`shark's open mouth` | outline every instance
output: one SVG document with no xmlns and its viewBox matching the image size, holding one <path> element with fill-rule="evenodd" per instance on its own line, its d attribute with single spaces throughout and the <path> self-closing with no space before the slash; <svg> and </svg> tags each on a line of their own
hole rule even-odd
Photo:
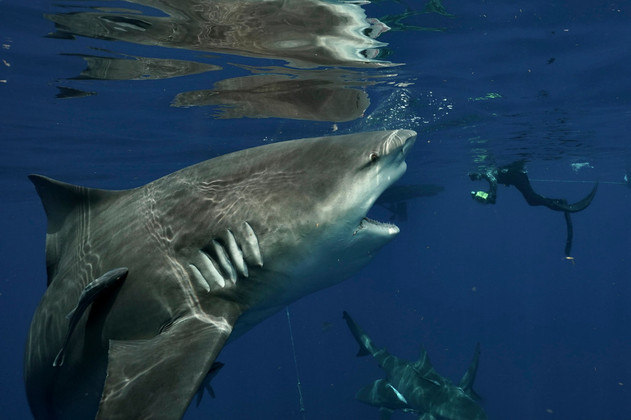
<svg viewBox="0 0 631 420">
<path fill-rule="evenodd" d="M 353 234 L 354 235 L 365 229 L 371 228 L 375 230 L 383 231 L 385 233 L 391 234 L 395 234 L 399 232 L 399 228 L 395 225 L 390 223 L 384 222 L 380 222 L 376 220 L 367 217 L 363 217 L 358 226 L 355 230 Z"/>
<path fill-rule="evenodd" d="M 370 165 L 375 164 L 367 174 L 369 178 L 361 182 L 367 182 L 358 188 L 364 188 L 366 202 L 357 207 L 366 211 L 358 222 L 353 232 L 353 236 L 361 235 L 370 238 L 390 239 L 401 231 L 395 224 L 378 221 L 368 217 L 368 214 L 378 200 L 380 195 L 394 184 L 404 173 L 407 167 L 405 158 L 416 137 L 416 132 L 409 130 L 399 130 L 388 132 L 387 137 L 377 149 L 370 154 Z"/>
</svg>

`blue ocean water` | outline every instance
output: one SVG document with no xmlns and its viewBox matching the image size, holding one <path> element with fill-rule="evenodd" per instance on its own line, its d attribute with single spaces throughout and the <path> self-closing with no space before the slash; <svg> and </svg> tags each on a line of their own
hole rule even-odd
<svg viewBox="0 0 631 420">
<path fill-rule="evenodd" d="M 373 359 L 355 357 L 357 346 L 340 315 L 346 309 L 378 343 L 394 354 L 415 360 L 422 344 L 438 372 L 457 382 L 465 371 L 478 341 L 482 351 L 475 388 L 490 419 L 631 419 L 631 318 L 629 188 L 623 177 L 631 168 L 631 151 L 627 139 L 631 126 L 631 24 L 627 1 L 568 2 L 520 1 L 426 2 L 383 0 L 363 5 L 366 15 L 387 24 L 391 30 L 370 34 L 388 45 L 369 49 L 365 61 L 306 63 L 293 57 L 241 50 L 211 51 L 174 42 L 164 34 L 155 40 L 131 35 L 143 32 L 145 18 L 177 15 L 186 28 L 185 10 L 200 2 L 0 1 L 1 176 L 0 307 L 0 412 L 3 418 L 30 418 L 22 374 L 24 344 L 30 320 L 47 284 L 43 252 L 47 219 L 27 174 L 38 173 L 75 184 L 112 189 L 133 188 L 189 165 L 236 150 L 287 139 L 382 129 L 409 128 L 420 133 L 400 185 L 441 186 L 430 193 L 406 198 L 407 218 L 377 205 L 371 215 L 382 221 L 393 217 L 402 232 L 360 273 L 343 283 L 301 299 L 289 307 L 305 412 L 300 413 L 296 373 L 286 313 L 280 312 L 225 348 L 218 359 L 227 364 L 212 381 L 216 396 L 188 409 L 186 418 L 242 419 L 257 418 L 378 418 L 378 410 L 354 400 L 355 391 L 383 375 Z M 594 181 L 601 181 L 595 199 L 587 209 L 574 215 L 574 242 L 570 259 L 565 259 L 565 224 L 562 213 L 528 205 L 516 189 L 500 186 L 495 206 L 473 202 L 469 192 L 486 186 L 468 179 L 467 172 L 524 159 L 534 188 L 543 195 L 577 201 L 588 193 Z M 315 110 L 292 101 L 298 93 L 290 90 L 288 104 L 257 95 L 267 90 L 259 81 L 315 81 L 343 94 Z M 92 13 L 107 17 L 102 26 L 117 29 L 105 35 L 80 19 Z M 399 66 L 364 66 L 372 60 L 388 61 Z M 317 91 L 304 102 L 315 103 L 326 93 Z M 207 98 L 181 93 L 214 90 Z M 240 86 L 246 98 L 224 92 Z M 393 419 L 413 416 L 398 412 Z"/>
</svg>

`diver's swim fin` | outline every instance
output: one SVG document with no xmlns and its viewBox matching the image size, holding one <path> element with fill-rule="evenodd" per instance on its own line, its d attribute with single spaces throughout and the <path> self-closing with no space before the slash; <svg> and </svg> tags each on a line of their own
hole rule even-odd
<svg viewBox="0 0 631 420">
<path fill-rule="evenodd" d="M 555 205 L 559 210 L 571 213 L 582 211 L 590 205 L 596 193 L 598 187 L 598 183 L 597 181 L 592 190 L 586 197 L 581 200 L 577 202 L 572 204 L 568 204 L 563 200 L 555 200 Z"/>
</svg>

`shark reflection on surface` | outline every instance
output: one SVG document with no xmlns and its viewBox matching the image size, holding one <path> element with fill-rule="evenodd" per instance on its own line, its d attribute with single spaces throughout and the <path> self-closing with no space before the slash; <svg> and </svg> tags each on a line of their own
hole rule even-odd
<svg viewBox="0 0 631 420">
<path fill-rule="evenodd" d="M 391 62 L 376 60 L 379 49 L 387 45 L 374 39 L 389 28 L 376 19 L 368 19 L 361 5 L 343 1 L 303 0 L 223 0 L 201 1 L 177 0 L 135 0 L 128 3 L 140 5 L 138 11 L 111 10 L 48 14 L 46 18 L 56 23 L 56 32 L 50 35 L 57 38 L 67 38 L 75 35 L 101 39 L 124 41 L 139 44 L 254 57 L 286 60 L 295 67 L 332 66 L 373 67 L 392 66 Z M 149 15 L 141 12 L 153 7 L 158 13 Z"/>
<path fill-rule="evenodd" d="M 78 56 L 84 59 L 86 67 L 75 79 L 121 80 L 148 80 L 165 79 L 214 71 L 221 70 L 220 66 L 184 60 L 166 59 L 144 57 L 125 55 L 121 54 L 115 57 L 75 54 L 66 54 L 64 55 Z"/>
<path fill-rule="evenodd" d="M 361 88 L 378 82 L 366 80 L 366 74 L 337 69 L 313 70 L 291 69 L 277 67 L 257 68 L 246 66 L 238 66 L 255 74 L 248 76 L 221 80 L 215 83 L 212 90 L 201 90 L 179 93 L 173 101 L 172 106 L 181 107 L 219 105 L 216 118 L 281 118 L 320 121 L 343 122 L 350 121 L 363 116 L 370 103 L 367 93 Z"/>
<path fill-rule="evenodd" d="M 82 57 L 88 66 L 74 79 L 122 80 L 153 80 L 185 76 L 220 70 L 230 65 L 219 54 L 253 58 L 282 60 L 287 64 L 268 71 L 236 64 L 239 69 L 249 71 L 252 75 L 222 80 L 223 72 L 218 72 L 212 90 L 208 86 L 176 94 L 172 105 L 178 107 L 213 105 L 220 107 L 214 115 L 219 118 L 283 118 L 316 121 L 345 122 L 362 117 L 370 103 L 365 88 L 376 83 L 367 71 L 399 65 L 379 59 L 386 44 L 375 39 L 390 28 L 377 19 L 367 17 L 359 2 L 312 0 L 129 0 L 129 6 L 139 10 L 90 7 L 69 13 L 46 14 L 46 18 L 55 23 L 55 30 L 48 37 L 65 40 L 79 36 L 108 41 L 119 41 L 167 49 L 162 53 L 168 57 L 176 54 L 172 49 L 182 49 L 195 52 L 195 60 L 146 57 L 118 53 L 111 48 L 94 47 L 104 55 L 74 53 L 65 55 Z M 155 49 L 146 48 L 148 53 L 155 54 Z M 362 75 L 351 68 L 363 69 Z M 377 77 L 395 77 L 381 73 Z"/>
<path fill-rule="evenodd" d="M 387 375 L 387 379 L 379 379 L 359 390 L 355 397 L 360 401 L 379 408 L 383 419 L 388 419 L 394 410 L 398 410 L 418 414 L 420 420 L 487 420 L 486 414 L 478 403 L 479 398 L 472 388 L 477 371 L 480 350 L 477 344 L 474 357 L 469 368 L 457 386 L 436 372 L 432 366 L 426 351 L 422 350 L 419 360 L 415 362 L 410 362 L 390 354 L 385 349 L 376 347 L 370 338 L 350 316 L 346 311 L 343 316 L 352 334 L 360 346 L 358 356 L 372 355 Z"/>
</svg>

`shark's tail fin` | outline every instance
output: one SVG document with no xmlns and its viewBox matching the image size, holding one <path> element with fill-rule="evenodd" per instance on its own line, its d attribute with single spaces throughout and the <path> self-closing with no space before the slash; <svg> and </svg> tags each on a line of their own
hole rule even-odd
<svg viewBox="0 0 631 420">
<path fill-rule="evenodd" d="M 68 215 L 76 211 L 83 211 L 86 218 L 88 213 L 86 209 L 102 200 L 115 198 L 126 193 L 123 191 L 114 191 L 94 189 L 69 184 L 39 175 L 32 174 L 28 177 L 34 185 L 39 195 L 48 219 L 46 250 L 46 260 L 49 283 L 54 274 L 62 247 L 70 243 L 71 236 L 76 234 L 76 226 L 67 226 Z M 69 218 L 73 220 L 81 218 Z"/>
<path fill-rule="evenodd" d="M 467 371 L 466 371 L 459 384 L 460 388 L 469 396 L 476 400 L 480 400 L 481 398 L 473 389 L 473 384 L 475 380 L 476 375 L 478 366 L 480 351 L 480 344 L 477 342 L 476 346 L 473 359 Z"/>
<path fill-rule="evenodd" d="M 352 334 L 360 346 L 360 348 L 357 354 L 358 357 L 363 356 L 370 355 L 374 355 L 377 350 L 373 344 L 371 339 L 367 335 L 355 321 L 351 317 L 345 310 L 343 313 L 343 317 L 347 324 Z"/>
</svg>

